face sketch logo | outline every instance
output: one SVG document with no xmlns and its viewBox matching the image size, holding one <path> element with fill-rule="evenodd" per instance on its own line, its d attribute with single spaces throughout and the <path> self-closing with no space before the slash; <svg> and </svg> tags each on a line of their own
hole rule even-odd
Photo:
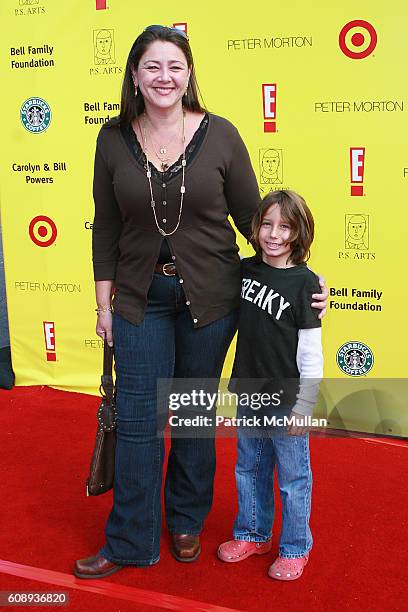
<svg viewBox="0 0 408 612">
<path fill-rule="evenodd" d="M 263 109 L 264 123 L 264 132 L 271 133 L 276 132 L 276 109 L 277 83 L 273 84 L 262 84 Z"/>
<path fill-rule="evenodd" d="M 374 361 L 374 355 L 370 348 L 366 345 L 357 341 L 349 341 L 341 346 L 337 351 L 336 360 L 338 367 L 346 374 L 350 376 L 363 376 L 369 372 L 372 369 Z"/>
<path fill-rule="evenodd" d="M 351 196 L 364 196 L 363 186 L 365 163 L 365 147 L 350 147 L 350 170 L 351 190 L 350 192 Z"/>
<path fill-rule="evenodd" d="M 47 361 L 56 361 L 56 357 L 55 334 L 55 323 L 53 322 L 44 321 L 43 324 L 44 335 Z"/>
<path fill-rule="evenodd" d="M 268 148 L 270 149 L 259 149 L 260 184 L 264 185 L 283 185 L 283 154 L 282 149 Z"/>
<path fill-rule="evenodd" d="M 176 22 L 178 23 L 173 23 L 173 26 L 171 27 L 178 29 L 182 31 L 187 35 L 188 35 L 187 27 L 187 23 L 185 22 Z"/>
<path fill-rule="evenodd" d="M 369 22 L 362 20 L 353 20 L 344 25 L 339 35 L 339 45 L 342 52 L 348 57 L 352 59 L 362 59 L 370 55 L 375 49 L 377 42 L 377 34 L 375 28 Z"/>
<path fill-rule="evenodd" d="M 350 250 L 369 250 L 369 215 L 363 214 L 345 214 L 345 249 Z"/>
<path fill-rule="evenodd" d="M 20 110 L 20 115 L 21 121 L 25 129 L 32 133 L 40 133 L 45 131 L 49 126 L 51 119 L 51 109 L 47 102 L 41 98 L 33 97 L 24 102 Z"/>
<path fill-rule="evenodd" d="M 32 241 L 38 246 L 43 247 L 47 247 L 53 244 L 57 237 L 57 227 L 53 220 L 47 216 L 39 215 L 32 219 L 29 225 L 29 235 Z"/>
<path fill-rule="evenodd" d="M 94 53 L 94 65 L 106 65 L 115 63 L 115 56 L 114 33 L 113 29 L 99 29 L 93 31 Z"/>
</svg>

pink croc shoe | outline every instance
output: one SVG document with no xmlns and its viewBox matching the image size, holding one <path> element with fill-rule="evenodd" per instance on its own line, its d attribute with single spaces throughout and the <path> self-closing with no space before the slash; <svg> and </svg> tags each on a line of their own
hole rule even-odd
<svg viewBox="0 0 408 612">
<path fill-rule="evenodd" d="M 300 558 L 292 558 L 278 557 L 270 567 L 268 573 L 269 577 L 279 580 L 286 581 L 297 580 L 302 574 L 304 568 L 308 561 L 308 554 Z"/>
<path fill-rule="evenodd" d="M 241 561 L 254 554 L 260 555 L 267 553 L 271 550 L 271 541 L 263 542 L 253 542 L 237 540 L 231 540 L 220 545 L 217 553 L 220 560 L 230 563 Z"/>
</svg>

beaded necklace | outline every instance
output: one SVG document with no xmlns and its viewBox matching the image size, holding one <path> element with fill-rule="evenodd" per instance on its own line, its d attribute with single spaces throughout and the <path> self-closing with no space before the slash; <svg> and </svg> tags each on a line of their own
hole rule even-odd
<svg viewBox="0 0 408 612">
<path fill-rule="evenodd" d="M 156 226 L 160 234 L 164 236 L 170 236 L 176 232 L 180 224 L 183 206 L 183 203 L 185 191 L 185 170 L 186 166 L 185 147 L 185 112 L 183 109 L 182 136 L 183 147 L 182 158 L 182 183 L 180 189 L 180 204 L 178 218 L 175 228 L 171 232 L 167 232 L 159 225 L 156 212 L 156 203 L 154 197 L 151 178 L 152 174 L 148 154 L 146 134 L 146 127 L 143 120 L 140 124 L 144 145 L 144 150 L 143 150 L 146 160 L 146 175 L 148 180 L 151 200 L 151 206 L 153 213 Z"/>
</svg>

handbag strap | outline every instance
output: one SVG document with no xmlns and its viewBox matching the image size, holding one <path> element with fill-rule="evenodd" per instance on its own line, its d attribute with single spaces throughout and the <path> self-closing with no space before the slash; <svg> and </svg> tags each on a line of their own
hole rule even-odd
<svg viewBox="0 0 408 612">
<path fill-rule="evenodd" d="M 112 374 L 113 362 L 113 347 L 109 346 L 105 339 L 104 344 L 103 372 L 101 378 L 101 386 L 107 399 L 110 401 L 113 401 L 115 387 L 114 386 Z"/>
</svg>

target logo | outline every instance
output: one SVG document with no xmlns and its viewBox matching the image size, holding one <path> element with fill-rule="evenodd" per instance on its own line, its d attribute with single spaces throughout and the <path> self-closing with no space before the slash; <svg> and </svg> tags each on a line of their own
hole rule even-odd
<svg viewBox="0 0 408 612">
<path fill-rule="evenodd" d="M 178 29 L 185 33 L 186 35 L 188 34 L 187 29 L 187 23 L 185 22 L 176 22 L 178 23 L 173 23 L 173 28 Z"/>
<path fill-rule="evenodd" d="M 276 106 L 277 84 L 276 83 L 272 84 L 262 84 L 263 107 L 264 125 L 264 132 L 276 132 Z"/>
<path fill-rule="evenodd" d="M 339 35 L 339 45 L 342 52 L 348 57 L 352 59 L 362 59 L 370 55 L 375 49 L 377 42 L 377 34 L 375 28 L 369 22 L 362 20 L 354 20 L 347 23 L 342 29 Z"/>
<path fill-rule="evenodd" d="M 351 189 L 351 196 L 364 196 L 363 187 L 364 176 L 365 162 L 365 147 L 350 147 L 350 167 Z"/>
<path fill-rule="evenodd" d="M 55 335 L 55 322 L 48 322 L 44 321 L 43 324 L 44 335 L 47 361 L 56 361 L 56 356 Z"/>
<path fill-rule="evenodd" d="M 38 246 L 43 247 L 47 247 L 53 244 L 57 237 L 57 227 L 53 220 L 49 217 L 40 215 L 33 218 L 30 223 L 29 228 L 29 234 L 32 241 Z"/>
</svg>

